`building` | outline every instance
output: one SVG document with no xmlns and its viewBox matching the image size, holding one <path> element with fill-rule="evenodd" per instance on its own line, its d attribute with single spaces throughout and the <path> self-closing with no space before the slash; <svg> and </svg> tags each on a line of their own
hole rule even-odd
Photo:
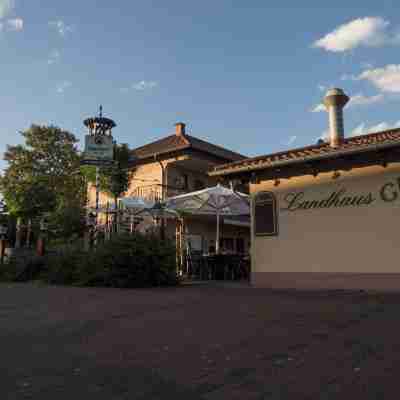
<svg viewBox="0 0 400 400">
<path fill-rule="evenodd" d="M 396 290 L 400 289 L 400 274 L 398 240 L 400 209 L 400 129 L 389 130 L 356 137 L 344 137 L 342 110 L 349 98 L 339 89 L 331 89 L 326 95 L 324 103 L 329 113 L 330 129 L 330 138 L 317 144 L 278 153 L 261 156 L 214 167 L 209 176 L 226 182 L 231 181 L 249 182 L 252 202 L 252 268 L 251 281 L 255 286 L 276 288 Z"/>
<path fill-rule="evenodd" d="M 208 171 L 215 166 L 246 159 L 246 157 L 240 154 L 210 143 L 188 134 L 184 123 L 180 122 L 175 125 L 175 132 L 154 142 L 146 144 L 132 150 L 132 158 L 130 164 L 131 177 L 129 189 L 123 196 L 130 197 L 141 197 L 148 200 L 159 201 L 176 195 L 190 192 L 211 186 L 216 183 L 216 179 L 208 175 Z M 215 241 L 215 217 L 197 217 L 185 218 L 185 232 L 191 240 L 193 249 L 207 252 Z M 223 226 L 222 235 L 222 247 L 228 250 L 247 252 L 249 245 L 249 224 L 227 220 Z M 172 238 L 176 238 L 176 221 L 166 220 L 166 226 L 167 234 Z M 90 205 L 95 205 L 95 189 L 93 185 L 89 190 Z M 111 200 L 105 193 L 101 193 L 100 198 L 101 205 Z"/>
</svg>

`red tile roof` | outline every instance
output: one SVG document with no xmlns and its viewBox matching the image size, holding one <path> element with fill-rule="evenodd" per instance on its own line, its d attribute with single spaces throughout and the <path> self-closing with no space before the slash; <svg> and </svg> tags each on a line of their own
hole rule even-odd
<svg viewBox="0 0 400 400">
<path fill-rule="evenodd" d="M 216 166 L 209 174 L 213 176 L 234 174 L 240 172 L 250 171 L 273 168 L 287 164 L 300 163 L 325 158 L 323 159 L 335 158 L 345 154 L 372 151 L 378 148 L 383 147 L 400 146 L 400 129 L 395 129 L 359 136 L 346 138 L 340 146 L 335 148 L 331 147 L 329 143 L 323 142 L 319 144 L 309 146 L 252 158 L 248 158 L 244 160 L 227 164 Z"/>
<path fill-rule="evenodd" d="M 189 135 L 178 135 L 174 134 L 132 150 L 132 155 L 134 159 L 143 159 L 157 155 L 185 149 L 191 149 L 205 152 L 229 162 L 232 161 L 244 160 L 246 157 L 240 154 Z"/>
</svg>

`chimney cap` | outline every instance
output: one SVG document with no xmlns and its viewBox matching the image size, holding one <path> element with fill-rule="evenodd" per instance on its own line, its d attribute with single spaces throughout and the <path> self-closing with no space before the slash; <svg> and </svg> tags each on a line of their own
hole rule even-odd
<svg viewBox="0 0 400 400">
<path fill-rule="evenodd" d="M 177 122 L 175 125 L 175 133 L 178 137 L 179 136 L 185 135 L 185 130 L 186 124 L 182 122 Z"/>
<path fill-rule="evenodd" d="M 340 88 L 332 88 L 328 89 L 328 90 L 326 94 L 326 96 L 337 95 L 345 95 L 344 91 Z"/>
<path fill-rule="evenodd" d="M 323 102 L 326 107 L 332 106 L 332 105 L 344 107 L 350 99 L 341 88 L 332 88 L 327 91 L 327 92 L 324 98 Z"/>
</svg>

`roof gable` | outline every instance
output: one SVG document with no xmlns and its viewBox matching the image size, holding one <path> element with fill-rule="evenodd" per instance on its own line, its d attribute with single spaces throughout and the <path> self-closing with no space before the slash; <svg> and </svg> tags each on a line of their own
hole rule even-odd
<svg viewBox="0 0 400 400">
<path fill-rule="evenodd" d="M 173 134 L 158 140 L 132 150 L 131 152 L 133 159 L 144 159 L 152 157 L 155 155 L 163 154 L 186 149 L 191 149 L 207 153 L 228 162 L 231 161 L 236 161 L 245 159 L 246 157 L 240 154 L 189 135 L 179 135 Z"/>
</svg>

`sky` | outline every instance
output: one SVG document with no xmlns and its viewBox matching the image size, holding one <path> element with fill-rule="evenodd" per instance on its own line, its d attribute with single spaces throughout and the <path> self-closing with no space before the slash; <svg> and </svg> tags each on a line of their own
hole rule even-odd
<svg viewBox="0 0 400 400">
<path fill-rule="evenodd" d="M 99 105 L 103 105 L 103 114 L 115 120 L 114 139 L 133 148 L 173 133 L 176 121 L 186 122 L 188 133 L 249 156 L 255 156 L 312 144 L 327 133 L 328 119 L 321 102 L 328 88 L 340 86 L 351 98 L 344 112 L 346 136 L 355 135 L 400 126 L 400 10 L 395 0 L 307 1 L 174 0 L 118 1 L 94 0 L 0 0 L 0 46 L 1 52 L 0 75 L 0 153 L 4 152 L 7 144 L 21 143 L 21 132 L 32 124 L 55 125 L 74 133 L 82 142 L 86 133 L 82 121 L 97 114 Z M 7 165 L 0 160 L 0 169 Z"/>
</svg>

